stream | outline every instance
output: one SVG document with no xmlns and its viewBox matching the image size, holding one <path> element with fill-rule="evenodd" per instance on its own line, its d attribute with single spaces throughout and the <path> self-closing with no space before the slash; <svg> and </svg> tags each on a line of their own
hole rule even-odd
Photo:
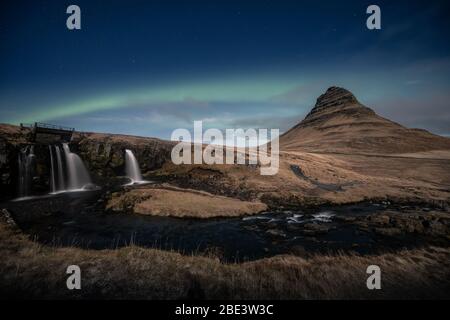
<svg viewBox="0 0 450 320">
<path fill-rule="evenodd" d="M 148 216 L 126 213 L 115 213 L 105 212 L 102 191 L 83 191 L 66 193 L 16 202 L 11 201 L 0 204 L 11 212 L 19 227 L 33 239 L 47 245 L 60 246 L 73 246 L 92 249 L 112 249 L 133 244 L 144 247 L 172 250 L 186 254 L 199 254 L 212 255 L 224 261 L 233 262 L 253 260 L 280 254 L 290 254 L 305 256 L 321 253 L 354 252 L 358 254 L 368 254 L 404 248 L 410 248 L 427 244 L 429 239 L 413 235 L 403 235 L 399 237 L 390 237 L 362 231 L 355 225 L 340 217 L 351 217 L 361 219 L 368 215 L 375 215 L 388 209 L 395 211 L 396 207 L 388 203 L 364 203 L 349 205 L 322 207 L 314 209 L 302 209 L 266 212 L 253 216 L 234 218 L 195 219 Z"/>
</svg>

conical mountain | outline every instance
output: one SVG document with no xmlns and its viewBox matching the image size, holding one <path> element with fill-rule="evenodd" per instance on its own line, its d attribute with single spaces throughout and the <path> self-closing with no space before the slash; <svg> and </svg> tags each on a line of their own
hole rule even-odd
<svg viewBox="0 0 450 320">
<path fill-rule="evenodd" d="M 345 89 L 337 87 L 331 87 L 318 98 L 314 107 L 305 119 L 284 134 L 280 138 L 280 148 L 284 151 L 330 152 L 345 153 L 363 153 L 392 154 L 420 152 L 434 150 L 450 150 L 450 139 L 432 134 L 425 130 L 417 129 L 409 129 L 399 124 L 379 116 L 371 109 L 361 104 L 351 92 Z"/>
</svg>

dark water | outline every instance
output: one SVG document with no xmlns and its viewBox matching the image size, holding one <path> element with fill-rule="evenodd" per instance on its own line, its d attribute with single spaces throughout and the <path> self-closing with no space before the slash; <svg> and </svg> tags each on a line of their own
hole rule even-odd
<svg viewBox="0 0 450 320">
<path fill-rule="evenodd" d="M 71 193 L 17 202 L 11 202 L 1 205 L 11 211 L 20 228 L 36 240 L 45 244 L 61 246 L 75 246 L 94 249 L 117 248 L 132 243 L 140 246 L 179 251 L 185 254 L 213 254 L 225 261 L 236 261 L 251 260 L 281 254 L 294 254 L 302 256 L 318 253 L 345 251 L 352 251 L 362 254 L 373 253 L 378 251 L 420 245 L 422 240 L 416 237 L 388 238 L 358 230 L 356 226 L 342 221 L 339 216 L 347 216 L 361 217 L 371 214 L 376 214 L 386 209 L 388 205 L 368 203 L 333 207 L 325 207 L 312 210 L 301 210 L 270 212 L 251 217 L 210 219 L 194 219 L 144 216 L 126 213 L 105 213 L 104 204 L 101 199 L 101 191 Z M 324 232 L 313 232 L 306 230 L 308 225 L 328 229 Z"/>
</svg>

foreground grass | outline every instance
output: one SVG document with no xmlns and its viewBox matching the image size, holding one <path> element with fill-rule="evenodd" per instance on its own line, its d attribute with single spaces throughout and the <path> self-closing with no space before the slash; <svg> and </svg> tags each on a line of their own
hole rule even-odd
<svg viewBox="0 0 450 320">
<path fill-rule="evenodd" d="M 15 228 L 0 221 L 0 297 L 5 298 L 27 298 L 50 299 L 54 298 L 121 299 L 269 299 L 321 299 L 432 298 L 448 298 L 450 290 L 450 248 L 427 248 L 367 257 L 350 255 L 320 256 L 304 259 L 293 256 L 281 256 L 239 264 L 224 264 L 212 257 L 186 256 L 176 253 L 132 246 L 115 250 L 85 250 L 74 248 L 59 248 L 43 246 L 28 239 Z M 380 265 L 382 272 L 382 290 L 370 291 L 366 288 L 366 267 L 372 264 Z M 82 271 L 82 290 L 69 291 L 66 287 L 66 267 L 73 264 L 79 265 Z"/>
</svg>

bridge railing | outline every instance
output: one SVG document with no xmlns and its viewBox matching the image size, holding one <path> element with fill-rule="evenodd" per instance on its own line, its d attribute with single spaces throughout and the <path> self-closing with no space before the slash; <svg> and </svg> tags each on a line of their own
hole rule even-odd
<svg viewBox="0 0 450 320">
<path fill-rule="evenodd" d="M 20 127 L 23 128 L 30 128 L 30 129 L 34 128 L 34 124 L 22 123 L 20 123 Z"/>
<path fill-rule="evenodd" d="M 55 125 L 51 124 L 42 123 L 38 122 L 36 122 L 34 126 L 35 126 L 35 128 L 53 129 L 55 130 L 68 131 L 75 131 L 75 128 L 60 126 Z"/>
</svg>

